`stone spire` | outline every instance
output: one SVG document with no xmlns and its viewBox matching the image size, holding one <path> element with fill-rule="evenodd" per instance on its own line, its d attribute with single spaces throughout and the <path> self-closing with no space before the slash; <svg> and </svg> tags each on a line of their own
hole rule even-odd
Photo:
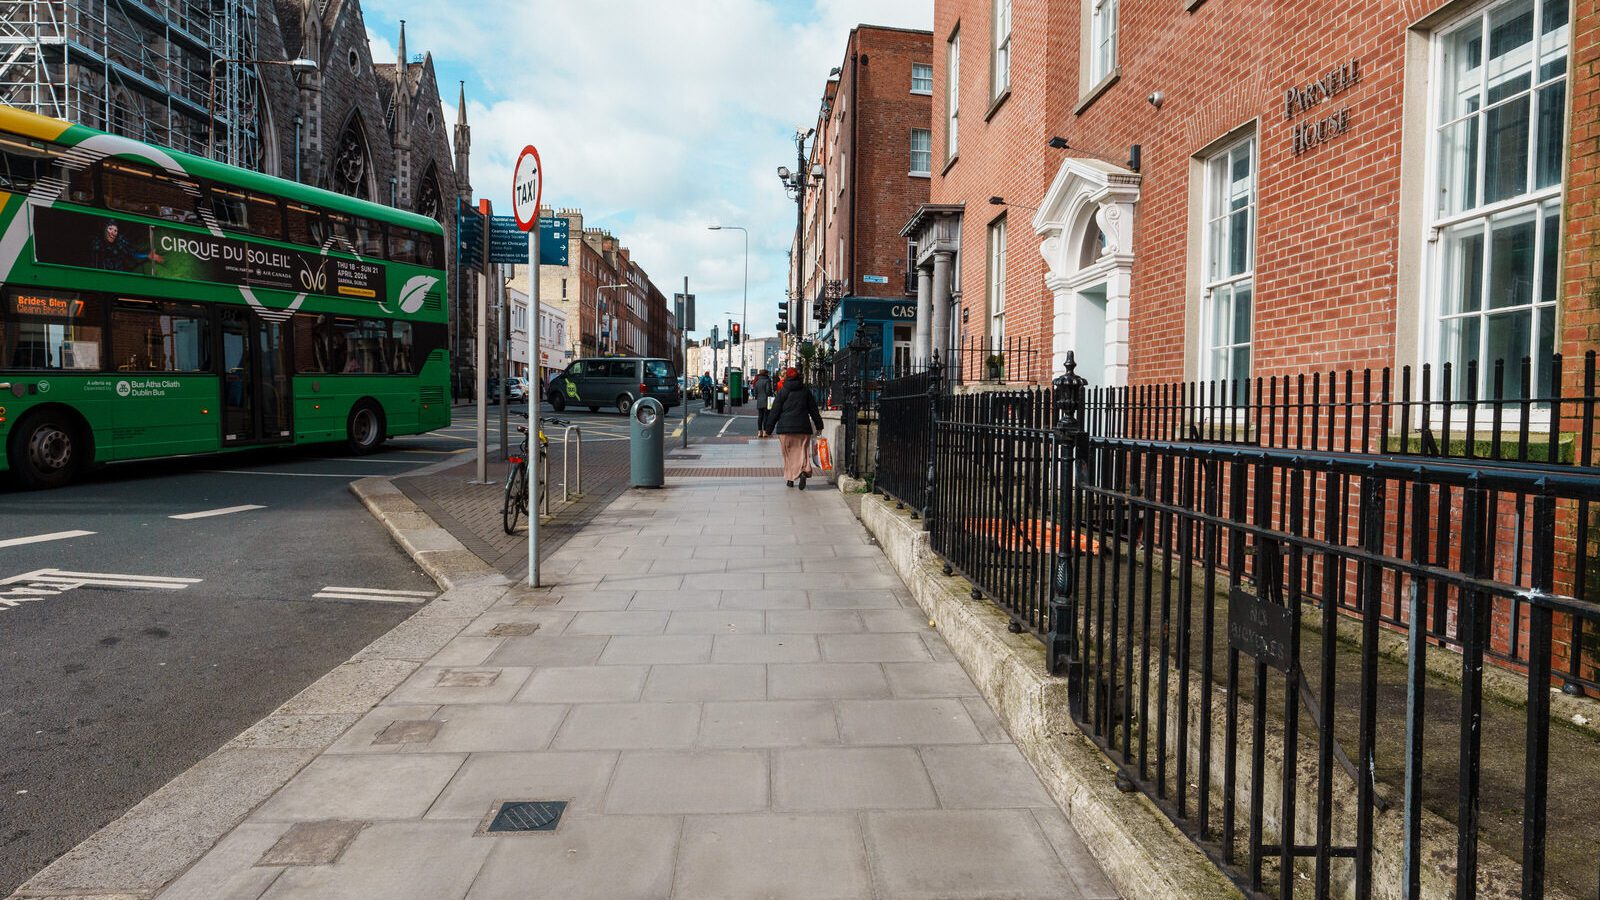
<svg viewBox="0 0 1600 900">
<path fill-rule="evenodd" d="M 455 165 L 459 196 L 465 199 L 470 199 L 473 193 L 470 184 L 469 170 L 471 135 L 467 117 L 467 107 L 463 80 L 460 84 L 460 92 L 458 102 L 458 117 L 454 133 Z"/>
</svg>

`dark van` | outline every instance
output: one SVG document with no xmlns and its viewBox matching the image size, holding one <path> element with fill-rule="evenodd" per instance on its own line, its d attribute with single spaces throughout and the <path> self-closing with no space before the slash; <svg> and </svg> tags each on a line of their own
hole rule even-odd
<svg viewBox="0 0 1600 900">
<path fill-rule="evenodd" d="M 587 406 L 592 413 L 606 406 L 626 414 L 637 399 L 646 396 L 654 397 L 669 410 L 680 402 L 675 373 L 669 360 L 654 358 L 590 358 L 575 361 L 562 373 L 552 378 L 546 396 L 555 410 L 562 411 L 569 406 Z"/>
</svg>

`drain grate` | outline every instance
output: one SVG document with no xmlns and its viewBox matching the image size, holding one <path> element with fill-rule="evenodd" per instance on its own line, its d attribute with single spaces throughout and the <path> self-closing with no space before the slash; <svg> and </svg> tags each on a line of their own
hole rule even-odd
<svg viewBox="0 0 1600 900">
<path fill-rule="evenodd" d="M 515 801 L 503 803 L 500 807 L 486 831 L 491 833 L 555 831 L 567 805 L 567 801 Z"/>
</svg>

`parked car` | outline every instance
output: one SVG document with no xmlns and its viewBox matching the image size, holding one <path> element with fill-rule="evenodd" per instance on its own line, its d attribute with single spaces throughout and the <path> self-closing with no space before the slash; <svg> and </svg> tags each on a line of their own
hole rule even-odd
<svg viewBox="0 0 1600 900">
<path fill-rule="evenodd" d="M 680 397 L 676 381 L 677 376 L 669 360 L 656 358 L 591 358 L 574 361 L 561 373 L 552 378 L 545 397 L 557 412 L 569 406 L 587 406 L 592 413 L 605 406 L 626 414 L 637 399 L 647 395 L 656 399 L 668 410 L 678 404 Z"/>
<path fill-rule="evenodd" d="M 523 402 L 527 400 L 528 394 L 528 380 L 524 377 L 514 376 L 508 379 L 507 385 L 507 389 L 509 400 L 516 402 Z"/>
</svg>

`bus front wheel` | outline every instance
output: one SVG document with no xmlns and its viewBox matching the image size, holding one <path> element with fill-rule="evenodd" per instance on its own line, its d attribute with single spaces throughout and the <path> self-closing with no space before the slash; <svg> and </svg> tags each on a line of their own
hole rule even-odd
<svg viewBox="0 0 1600 900">
<path fill-rule="evenodd" d="M 68 417 L 59 413 L 46 411 L 29 417 L 18 424 L 13 433 L 10 448 L 10 463 L 18 481 L 24 489 L 42 489 L 62 486 L 74 479 L 87 462 L 88 444 L 81 431 Z"/>
<path fill-rule="evenodd" d="M 368 454 L 374 452 L 382 445 L 386 436 L 384 416 L 380 408 L 369 399 L 358 403 L 352 410 L 347 421 L 347 446 L 350 452 L 356 454 Z"/>
</svg>

